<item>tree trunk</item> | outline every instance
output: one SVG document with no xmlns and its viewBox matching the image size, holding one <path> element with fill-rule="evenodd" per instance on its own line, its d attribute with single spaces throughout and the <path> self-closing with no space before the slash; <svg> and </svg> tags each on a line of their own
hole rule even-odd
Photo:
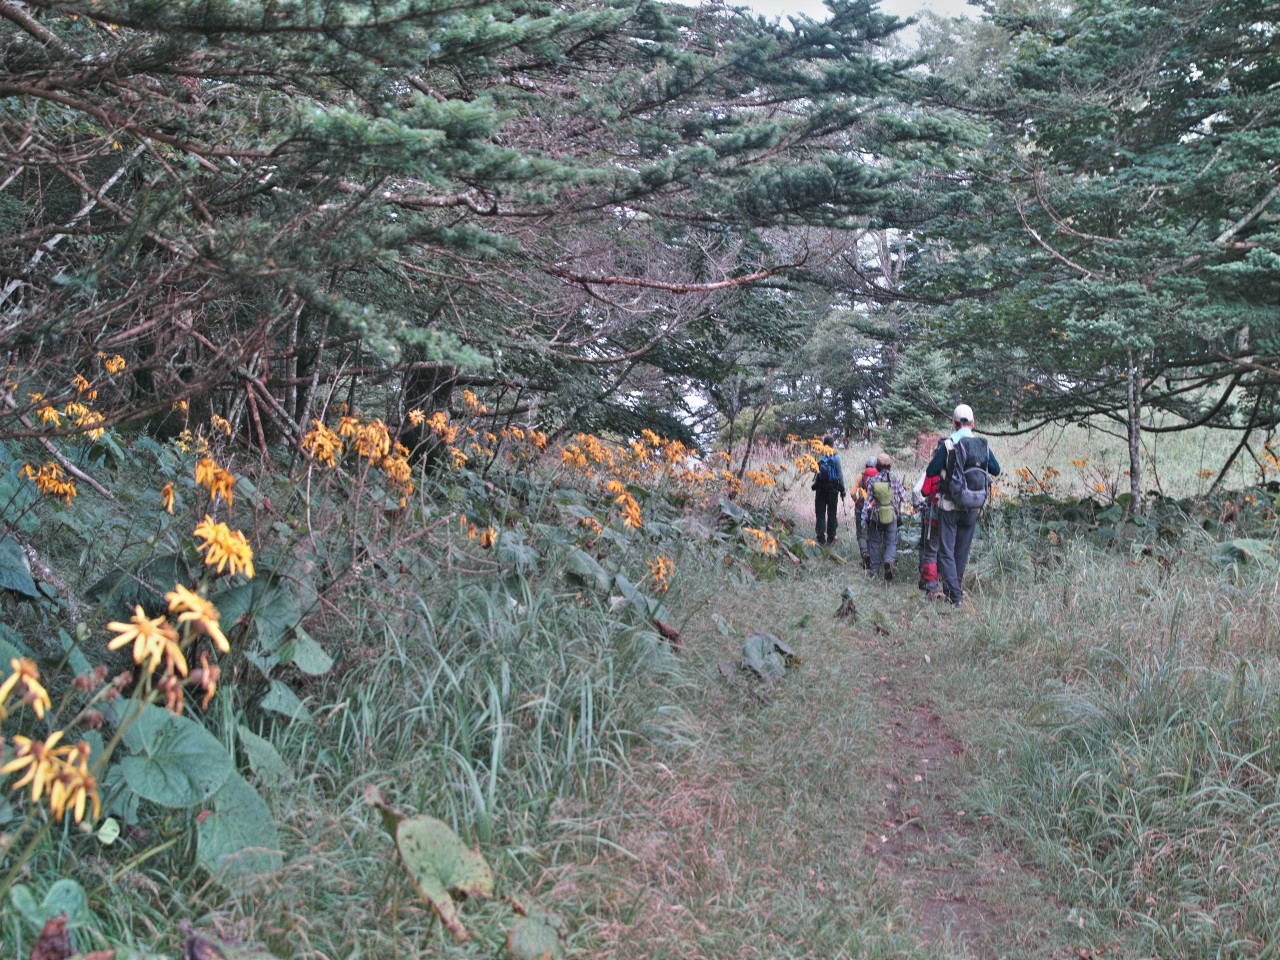
<svg viewBox="0 0 1280 960">
<path fill-rule="evenodd" d="M 1127 432 L 1130 465 L 1129 476 L 1129 488 L 1132 513 L 1136 515 L 1142 513 L 1141 480 L 1141 413 L 1143 388 L 1141 362 L 1131 349 L 1128 358 L 1127 383 L 1128 387 Z"/>
</svg>

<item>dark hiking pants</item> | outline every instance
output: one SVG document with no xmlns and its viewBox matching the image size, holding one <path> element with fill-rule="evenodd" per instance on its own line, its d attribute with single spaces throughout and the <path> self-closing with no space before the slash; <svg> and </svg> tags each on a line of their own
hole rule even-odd
<svg viewBox="0 0 1280 960">
<path fill-rule="evenodd" d="M 939 511 L 939 539 L 938 568 L 944 596 L 954 604 L 959 605 L 963 602 L 963 578 L 976 529 L 977 510 L 958 510 Z"/>
<path fill-rule="evenodd" d="M 839 491 L 836 487 L 829 490 L 819 488 L 815 493 L 816 537 L 818 545 L 835 541 L 837 526 L 837 511 L 839 500 Z"/>
</svg>

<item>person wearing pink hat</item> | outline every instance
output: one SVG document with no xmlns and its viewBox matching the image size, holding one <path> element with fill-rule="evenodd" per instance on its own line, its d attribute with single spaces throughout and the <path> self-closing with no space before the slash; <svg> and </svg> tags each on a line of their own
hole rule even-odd
<svg viewBox="0 0 1280 960">
<path fill-rule="evenodd" d="M 926 470 L 926 477 L 939 477 L 939 530 L 938 569 L 944 595 L 955 607 L 964 604 L 963 579 L 976 529 L 978 515 L 988 496 L 991 477 L 1000 475 L 1000 466 L 986 440 L 973 434 L 974 412 L 968 404 L 958 404 L 953 413 L 954 433 L 940 440 Z"/>
</svg>

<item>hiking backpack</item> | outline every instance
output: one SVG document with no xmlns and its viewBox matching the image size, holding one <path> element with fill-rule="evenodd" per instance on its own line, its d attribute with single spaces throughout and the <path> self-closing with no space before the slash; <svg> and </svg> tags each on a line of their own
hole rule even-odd
<svg viewBox="0 0 1280 960">
<path fill-rule="evenodd" d="M 947 442 L 950 454 L 945 485 L 945 494 L 957 509 L 977 510 L 984 505 L 988 497 L 990 486 L 990 476 L 988 472 L 989 451 L 987 442 L 984 438 L 973 436 L 964 436 L 956 443 Z"/>
<path fill-rule="evenodd" d="M 892 489 L 888 472 L 884 472 L 871 482 L 871 496 L 876 505 L 876 521 L 882 525 L 889 525 L 895 520 L 895 515 L 892 500 Z"/>
<path fill-rule="evenodd" d="M 828 488 L 837 486 L 835 459 L 834 455 L 824 455 L 818 460 L 817 478 L 816 482 L 819 488 Z"/>
</svg>

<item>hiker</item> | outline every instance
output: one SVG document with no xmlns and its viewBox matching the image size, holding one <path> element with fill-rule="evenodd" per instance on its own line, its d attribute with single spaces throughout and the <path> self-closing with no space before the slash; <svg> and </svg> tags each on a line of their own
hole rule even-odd
<svg viewBox="0 0 1280 960">
<path fill-rule="evenodd" d="M 856 486 L 854 497 L 855 501 L 854 512 L 856 535 L 864 570 L 871 570 L 871 563 L 866 525 L 863 519 L 862 513 L 868 493 L 869 480 L 877 475 L 876 458 L 873 454 L 866 461 L 865 466 Z"/>
<path fill-rule="evenodd" d="M 886 581 L 893 581 L 898 537 L 898 527 L 902 512 L 907 504 L 907 496 L 901 481 L 891 469 L 893 460 L 886 454 L 879 454 L 876 459 L 876 475 L 868 481 L 868 495 L 863 507 L 863 523 L 867 531 L 870 560 L 869 572 L 872 577 L 883 576 Z"/>
<path fill-rule="evenodd" d="M 939 537 L 938 568 L 944 597 L 957 607 L 963 604 L 963 580 L 980 510 L 987 500 L 991 478 L 1000 474 L 1000 467 L 986 440 L 973 434 L 974 416 L 971 406 L 960 403 L 953 412 L 953 434 L 940 440 L 926 470 L 926 477 L 939 477 Z"/>
<path fill-rule="evenodd" d="M 925 591 L 927 600 L 935 600 L 940 598 L 940 585 L 937 560 L 939 547 L 939 520 L 938 495 L 940 478 L 922 473 L 913 490 L 913 504 L 921 521 L 919 545 L 919 574 L 918 587 Z"/>
<path fill-rule="evenodd" d="M 822 445 L 830 451 L 819 458 L 817 473 L 811 487 L 815 494 L 816 540 L 819 545 L 834 543 L 836 537 L 838 500 L 845 499 L 846 493 L 840 458 L 835 452 L 833 438 L 828 434 L 822 438 Z"/>
</svg>

